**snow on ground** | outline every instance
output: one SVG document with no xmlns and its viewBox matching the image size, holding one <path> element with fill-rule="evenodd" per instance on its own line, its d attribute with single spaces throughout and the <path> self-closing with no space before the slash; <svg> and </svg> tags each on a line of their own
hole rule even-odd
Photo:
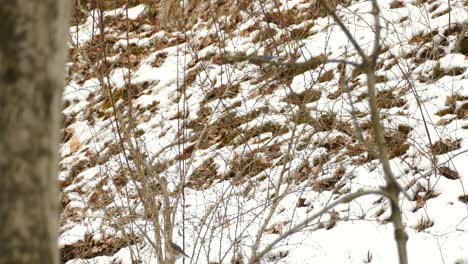
<svg viewBox="0 0 468 264">
<path fill-rule="evenodd" d="M 232 263 L 239 255 L 248 260 L 260 229 L 271 210 L 275 209 L 260 240 L 259 251 L 290 228 L 346 194 L 386 186 L 379 162 L 370 157 L 354 135 L 354 123 L 360 126 L 366 138 L 371 140 L 365 74 L 331 63 L 288 76 L 282 66 L 259 66 L 245 62 L 225 63 L 218 61 L 239 55 L 262 55 L 271 50 L 290 61 L 303 62 L 326 54 L 329 59 L 345 59 L 359 63 L 359 57 L 343 31 L 330 17 L 310 18 L 287 25 L 267 21 L 267 14 L 277 11 L 273 5 L 261 7 L 257 3 L 240 13 L 240 21 L 233 30 L 225 33 L 224 55 L 220 55 L 218 42 L 205 40 L 208 35 L 219 33 L 219 24 L 198 24 L 183 42 L 178 39 L 184 34 L 158 31 L 152 26 L 140 27 L 139 35 L 127 41 L 124 34 L 109 29 L 116 39 L 109 61 L 119 61 L 128 42 L 142 48 L 144 56 L 133 66 L 116 65 L 109 75 L 114 101 L 110 100 L 108 89 L 100 86 L 99 80 L 81 72 L 72 73 L 64 92 L 65 109 L 64 142 L 61 147 L 62 216 L 59 245 L 77 256 L 78 249 L 92 248 L 92 253 L 65 259 L 69 263 L 131 263 L 136 254 L 143 263 L 158 263 L 147 239 L 154 239 L 154 228 L 138 196 L 144 182 L 135 178 L 135 163 L 123 166 L 131 152 L 121 153 L 116 120 L 128 127 L 128 92 L 124 88 L 130 71 L 130 82 L 136 90 L 131 102 L 135 116 L 137 136 L 131 140 L 138 143 L 151 166 L 166 165 L 158 172 L 168 180 L 170 190 L 175 192 L 184 171 L 188 177 L 183 200 L 179 200 L 175 220 L 174 241 L 180 244 L 185 234 L 185 250 L 192 258 L 185 263 Z M 468 22 L 467 4 L 460 1 L 448 1 L 378 1 L 381 13 L 383 51 L 380 57 L 378 93 L 393 171 L 409 197 L 401 196 L 400 203 L 408 237 L 409 263 L 468 263 L 468 126 L 468 57 L 454 51 L 456 34 L 447 29 Z M 398 263 L 388 202 L 374 194 L 337 206 L 312 222 L 306 229 L 283 240 L 263 259 L 262 263 Z M 363 50 L 368 53 L 374 48 L 370 1 L 353 1 L 347 6 L 338 6 L 338 13 Z M 93 20 L 91 14 L 84 23 L 70 30 L 79 46 L 85 46 L 93 37 Z M 121 245 L 113 251 L 105 250 L 107 242 L 117 243 L 126 233 L 137 234 L 142 240 L 131 246 Z M 281 1 L 280 12 L 303 10 L 301 14 L 309 12 L 310 5 L 301 1 Z M 146 11 L 144 4 L 128 9 L 128 19 L 139 22 Z M 72 57 L 70 69 L 83 67 L 83 56 Z M 122 8 L 104 13 L 121 20 L 125 13 Z M 286 195 L 275 208 L 273 204 L 275 190 Z M 304 30 L 299 40 L 290 40 L 294 29 Z M 195 150 L 182 158 L 181 153 L 196 145 Z M 258 37 L 268 31 L 275 33 L 266 38 Z M 111 115 L 115 106 L 121 116 Z M 186 140 L 181 142 L 182 124 Z M 229 21 L 229 13 L 220 22 Z"/>
</svg>

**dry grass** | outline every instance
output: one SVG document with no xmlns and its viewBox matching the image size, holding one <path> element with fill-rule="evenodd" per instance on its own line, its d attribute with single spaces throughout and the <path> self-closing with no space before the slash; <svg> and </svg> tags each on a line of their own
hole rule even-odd
<svg viewBox="0 0 468 264">
<path fill-rule="evenodd" d="M 245 182 L 251 178 L 251 177 L 256 175 L 268 168 L 272 165 L 261 153 L 257 153 L 253 152 L 255 153 L 249 153 L 241 156 L 236 154 L 230 162 L 230 170 L 227 174 L 227 178 L 232 178 L 234 184 L 240 184 Z"/>
<path fill-rule="evenodd" d="M 404 2 L 396 0 L 395 0 L 391 2 L 390 5 L 390 9 L 395 9 L 399 8 L 404 7 Z"/>
<path fill-rule="evenodd" d="M 467 203 L 468 205 L 468 195 L 462 195 L 458 197 L 459 201 L 463 203 Z"/>
<path fill-rule="evenodd" d="M 458 172 L 447 167 L 441 166 L 443 167 L 438 167 L 438 171 L 440 174 L 441 175 L 448 179 L 452 180 L 456 180 L 460 178 L 459 174 Z"/>
<path fill-rule="evenodd" d="M 337 169 L 332 177 L 319 180 L 314 183 L 312 189 L 317 192 L 330 191 L 334 190 L 336 186 L 337 183 L 341 180 L 347 170 L 343 167 L 341 167 Z"/>
<path fill-rule="evenodd" d="M 202 102 L 202 104 L 212 101 L 216 99 L 223 99 L 234 98 L 239 94 L 240 90 L 240 84 L 224 84 L 219 87 L 213 88 L 206 94 L 204 99 Z"/>
<path fill-rule="evenodd" d="M 415 228 L 416 231 L 420 232 L 424 230 L 433 226 L 434 224 L 434 222 L 430 219 L 422 217 L 422 218 L 419 219 L 418 222 L 417 226 Z"/>
<path fill-rule="evenodd" d="M 378 92 L 377 95 L 377 104 L 379 108 L 389 109 L 395 107 L 400 107 L 404 106 L 406 103 L 405 99 L 400 98 L 400 95 L 395 95 L 393 91 L 391 90 L 383 90 L 385 91 Z"/>
<path fill-rule="evenodd" d="M 210 187 L 216 180 L 221 180 L 222 176 L 218 175 L 216 166 L 215 165 L 214 160 L 211 158 L 206 160 L 198 167 L 194 171 L 190 176 L 187 183 L 187 186 L 196 190 L 203 190 Z"/>
<path fill-rule="evenodd" d="M 387 145 L 389 158 L 399 157 L 406 153 L 410 146 L 407 142 L 408 136 L 412 129 L 412 128 L 406 125 L 400 124 L 396 131 L 386 131 L 384 135 L 385 140 Z M 371 145 L 375 144 L 375 139 L 373 130 L 369 131 L 369 136 L 367 140 Z M 377 158 L 370 155 L 369 154 L 369 158 L 373 159 Z"/>
<path fill-rule="evenodd" d="M 64 263 L 72 259 L 87 259 L 99 256 L 111 256 L 118 252 L 121 248 L 138 243 L 142 242 L 141 238 L 134 236 L 128 236 L 124 238 L 116 238 L 110 237 L 97 240 L 93 238 L 94 234 L 88 233 L 84 235 L 84 240 L 79 241 L 71 245 L 66 245 L 60 250 L 60 254 L 61 262 Z"/>
<path fill-rule="evenodd" d="M 424 206 L 429 199 L 435 198 L 440 194 L 433 191 L 435 190 L 429 189 L 429 190 L 425 187 L 418 183 L 416 187 L 416 188 L 414 196 L 415 206 L 413 210 L 414 213 Z"/>
<path fill-rule="evenodd" d="M 436 142 L 432 145 L 431 149 L 435 155 L 440 155 L 456 150 L 461 148 L 460 140 L 446 139 L 448 140 L 441 140 Z"/>
<path fill-rule="evenodd" d="M 194 41 L 172 31 L 191 27 L 199 20 L 219 26 L 221 30 L 228 33 L 234 31 L 243 18 L 235 14 L 240 10 L 250 11 L 251 1 L 235 1 L 239 5 L 233 9 L 233 0 L 221 1 L 209 7 L 204 0 L 188 0 L 186 10 L 182 10 L 175 1 L 128 0 L 131 7 L 141 3 L 154 6 L 140 20 L 119 22 L 123 17 L 106 18 L 108 23 L 120 33 L 138 31 L 139 23 L 147 23 L 155 26 L 155 31 L 165 28 L 169 30 L 165 37 L 154 40 L 154 45 L 147 47 L 132 45 L 119 49 L 127 55 L 113 66 L 135 68 L 150 52 L 185 42 L 194 42 L 192 47 L 195 52 L 210 45 L 222 48 L 221 37 L 216 34 L 212 34 L 203 39 Z M 207 119 L 215 111 L 221 111 L 207 106 L 209 102 L 237 97 L 240 92 L 240 84 L 211 85 L 205 95 L 196 119 L 183 124 L 183 129 L 190 129 L 190 139 L 185 138 L 181 128 L 178 132 L 179 140 L 188 144 L 175 158 L 176 161 L 187 161 L 198 149 L 205 149 L 217 144 L 218 148 L 229 146 L 236 147 L 250 143 L 261 143 L 290 131 L 286 126 L 271 122 L 267 122 L 247 129 L 240 129 L 241 125 L 268 113 L 268 108 L 259 109 L 245 115 L 239 115 L 235 109 L 243 104 L 239 101 L 222 109 L 223 115 L 213 120 Z M 345 155 L 357 157 L 352 164 L 363 164 L 376 157 L 365 157 L 366 146 L 357 141 L 351 124 L 332 114 L 325 113 L 312 117 L 316 109 L 305 105 L 319 101 L 322 95 L 319 90 L 309 89 L 299 93 L 291 93 L 282 100 L 296 108 L 291 120 L 296 124 L 309 124 L 316 132 L 341 131 L 347 135 L 328 138 L 316 145 L 303 138 L 295 149 L 299 151 L 312 147 L 327 148 L 328 154 L 303 163 L 294 176 L 288 179 L 296 184 L 311 180 L 313 190 L 317 192 L 328 191 L 339 192 L 346 169 L 340 166 L 330 178 L 318 178 L 322 165 L 330 160 L 341 158 Z M 294 158 L 294 154 L 281 153 L 281 144 L 264 146 L 242 155 L 236 155 L 229 161 L 230 169 L 226 174 L 218 173 L 214 158 L 208 158 L 187 177 L 186 187 L 203 191 L 219 181 L 231 180 L 236 184 L 265 180 L 269 176 L 262 172 L 275 165 L 285 164 Z M 265 66 L 257 71 L 261 76 L 256 80 L 250 75 L 241 80 L 266 84 L 249 93 L 249 100 L 271 93 L 283 85 L 289 85 L 294 77 L 310 70 L 316 70 L 327 56 L 323 55 L 308 63 Z M 311 32 L 312 23 L 307 23 L 284 34 L 275 28 L 262 29 L 259 22 L 243 30 L 240 34 L 246 37 L 252 35 L 254 42 L 264 42 L 265 51 L 277 51 L 278 44 L 275 38 L 279 37 L 280 41 L 301 40 L 315 33 Z M 100 118 L 111 118 L 112 101 L 125 108 L 124 103 L 142 93 L 145 88 L 137 87 L 115 87 L 111 98 L 101 95 L 95 95 L 95 101 L 85 117 L 91 122 L 96 115 Z M 313 12 L 293 8 L 285 12 L 271 12 L 263 14 L 263 21 L 275 24 L 281 29 L 297 24 L 305 20 L 326 15 L 326 10 L 316 1 Z M 92 257 L 96 252 L 100 255 L 110 254 L 121 246 L 119 241 L 93 241 L 88 234 L 84 241 L 64 249 L 63 256 Z M 448 44 L 432 43 L 436 32 L 429 33 L 416 35 L 409 42 L 421 47 L 414 59 L 415 63 L 422 63 L 429 59 L 437 59 L 445 55 L 444 48 Z M 175 92 L 184 93 L 189 86 L 196 87 L 197 76 L 203 71 L 199 62 L 208 62 L 216 64 L 235 63 L 214 52 L 202 58 L 196 58 L 188 66 L 183 83 Z M 385 133 L 390 158 L 403 156 L 409 148 L 408 136 L 412 128 L 401 124 L 396 130 Z M 102 49 L 109 56 L 117 54 L 117 50 L 113 48 L 118 39 L 107 35 L 102 42 L 97 35 L 85 48 L 93 63 L 98 63 L 102 58 Z M 336 80 L 339 86 L 335 93 L 329 95 L 329 99 L 337 99 L 345 94 L 346 67 L 341 63 L 336 70 L 323 71 L 317 81 L 322 83 Z M 380 108 L 404 107 L 406 103 L 403 97 L 407 91 L 385 90 L 377 94 L 377 103 Z M 454 114 L 460 119 L 467 117 L 468 105 L 465 98 L 458 99 L 454 98 L 439 115 Z M 92 207 L 104 207 L 111 199 L 100 187 L 87 194 Z M 433 144 L 432 151 L 438 155 L 460 148 L 460 141 L 440 141 Z M 415 211 L 424 206 L 427 200 L 438 196 L 419 185 L 415 200 Z M 128 1 L 123 0 L 111 1 L 102 0 L 98 2 L 87 0 L 86 4 L 108 9 L 119 7 Z M 464 69 L 441 70 L 439 65 L 433 71 L 432 81 L 447 75 L 459 75 Z M 81 171 L 87 168 L 85 164 L 78 162 L 62 184 L 67 187 Z M 113 183 L 120 189 L 131 179 L 127 170 L 120 170 Z M 91 76 L 90 69 L 85 66 L 72 68 L 72 73 L 82 74 L 81 83 Z M 442 166 L 438 171 L 442 176 L 452 179 L 459 177 L 458 172 Z M 109 160 L 110 156 L 122 152 L 118 146 L 110 145 L 101 162 Z M 331 229 L 340 218 L 338 212 L 330 211 L 330 220 L 324 227 Z M 168 53 L 160 52 L 151 65 L 159 68 L 165 61 Z M 368 123 L 364 123 L 362 127 L 369 143 L 374 144 L 375 140 Z M 416 228 L 419 232 L 433 225 L 432 220 L 422 219 Z M 157 165 L 154 169 L 156 174 L 163 173 L 174 161 Z M 398 58 L 387 58 L 393 62 L 385 65 L 381 60 L 377 68 L 390 68 L 398 63 Z M 146 111 L 155 112 L 158 106 L 156 100 L 152 105 L 139 109 L 139 115 Z M 171 119 L 185 119 L 189 115 L 189 111 L 176 113 Z M 392 9 L 404 7 L 404 2 L 396 0 L 389 4 Z M 111 69 L 108 63 L 99 68 L 101 73 L 108 74 Z M 338 4 L 346 5 L 349 0 L 329 2 L 334 9 Z M 352 90 L 362 84 L 352 80 L 348 89 Z M 70 131 L 64 130 L 64 142 L 72 138 Z M 160 186 L 156 184 L 149 187 L 156 193 L 161 193 Z M 363 73 L 361 69 L 356 68 L 352 74 L 354 78 Z M 369 115 L 363 112 L 355 112 L 357 119 Z M 377 82 L 387 82 L 386 76 L 377 76 Z M 71 49 L 72 60 L 79 60 L 77 53 Z M 65 194 L 62 199 L 63 209 L 69 202 Z M 215 18 L 227 14 L 231 15 L 221 22 Z M 375 214 L 377 218 L 386 211 L 382 208 Z M 75 212 L 67 211 L 68 217 L 73 220 Z M 467 196 L 460 196 L 460 202 L 468 202 Z M 344 148 L 348 149 L 344 155 L 336 157 Z M 300 200 L 299 207 L 305 206 L 305 200 Z M 281 234 L 277 227 L 270 232 Z M 170 13 L 181 14 L 177 17 L 170 17 Z M 366 99 L 368 94 L 362 94 L 359 99 Z M 234 261 L 241 264 L 242 257 Z M 292 54 L 288 60 L 297 59 Z M 73 123 L 71 116 L 67 123 Z M 184 100 L 181 95 L 177 100 Z"/>
</svg>

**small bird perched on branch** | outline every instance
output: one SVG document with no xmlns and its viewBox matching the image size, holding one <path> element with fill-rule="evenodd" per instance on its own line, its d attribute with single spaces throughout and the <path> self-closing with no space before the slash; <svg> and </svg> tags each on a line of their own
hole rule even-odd
<svg viewBox="0 0 468 264">
<path fill-rule="evenodd" d="M 171 248 L 169 252 L 172 256 L 176 259 L 183 257 L 184 257 L 190 258 L 183 250 L 182 248 L 173 242 L 172 241 L 169 243 Z"/>
</svg>

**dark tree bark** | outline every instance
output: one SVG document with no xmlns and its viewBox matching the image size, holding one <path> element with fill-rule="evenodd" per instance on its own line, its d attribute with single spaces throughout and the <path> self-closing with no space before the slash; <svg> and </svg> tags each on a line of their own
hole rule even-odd
<svg viewBox="0 0 468 264">
<path fill-rule="evenodd" d="M 58 263 L 57 235 L 58 231 L 57 159 L 58 155 L 61 95 L 63 87 L 67 32 L 68 28 L 68 0 L 5 0 L 0 3 L 0 168 L 0 263 Z"/>
</svg>

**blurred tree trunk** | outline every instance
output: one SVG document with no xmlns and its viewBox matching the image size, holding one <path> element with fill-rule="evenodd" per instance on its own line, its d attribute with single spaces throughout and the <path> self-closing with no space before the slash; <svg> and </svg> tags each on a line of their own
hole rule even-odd
<svg viewBox="0 0 468 264">
<path fill-rule="evenodd" d="M 6 0 L 0 4 L 0 157 L 0 263 L 59 263 L 57 241 L 58 223 L 57 166 L 59 136 L 61 95 L 63 87 L 67 32 L 68 28 L 68 0 L 43 0 L 39 1 L 21 0 Z"/>
</svg>

